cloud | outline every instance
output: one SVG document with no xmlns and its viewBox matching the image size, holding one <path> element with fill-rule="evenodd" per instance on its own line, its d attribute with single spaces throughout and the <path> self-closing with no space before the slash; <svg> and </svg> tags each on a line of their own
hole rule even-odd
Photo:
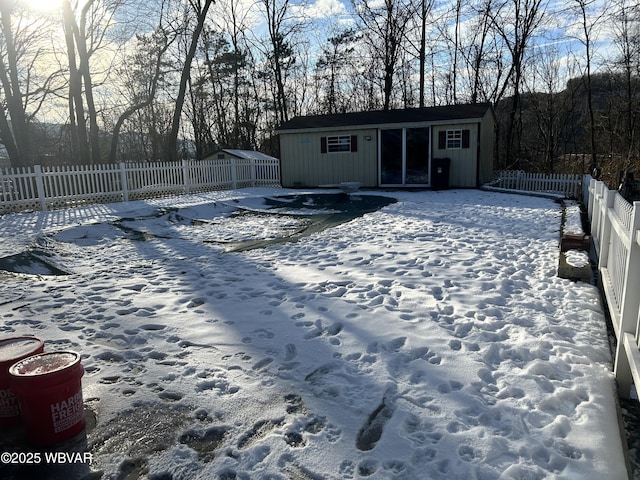
<svg viewBox="0 0 640 480">
<path fill-rule="evenodd" d="M 345 4 L 338 0 L 318 0 L 314 3 L 310 3 L 299 8 L 299 13 L 307 18 L 315 19 L 338 18 L 348 14 Z"/>
</svg>

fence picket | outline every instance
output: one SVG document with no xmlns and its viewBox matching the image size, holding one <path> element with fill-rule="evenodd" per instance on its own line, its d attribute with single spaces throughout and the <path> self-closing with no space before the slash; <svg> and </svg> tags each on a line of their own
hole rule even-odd
<svg viewBox="0 0 640 480">
<path fill-rule="evenodd" d="M 581 191 L 582 178 L 580 175 L 562 174 L 542 174 L 519 171 L 506 170 L 496 172 L 495 179 L 491 186 L 508 190 L 517 190 L 531 192 L 541 192 L 559 195 L 572 198 L 578 198 Z"/>
<path fill-rule="evenodd" d="M 200 161 L 140 163 L 125 163 L 105 165 L 43 167 L 40 166 L 0 169 L 0 214 L 12 212 L 64 207 L 76 204 L 106 201 L 128 201 L 132 199 L 183 193 L 233 188 L 244 186 L 280 186 L 279 160 L 238 160 L 214 160 Z"/>
<path fill-rule="evenodd" d="M 592 243 L 600 274 L 601 286 L 607 303 L 617 340 L 614 364 L 614 371 L 621 397 L 630 397 L 633 384 L 640 388 L 640 350 L 638 341 L 640 337 L 640 298 L 637 293 L 640 286 L 640 201 L 631 205 L 617 192 L 608 189 L 603 182 L 596 181 L 587 176 L 584 181 L 589 181 L 588 198 L 583 200 L 589 205 L 588 213 L 591 224 Z"/>
</svg>

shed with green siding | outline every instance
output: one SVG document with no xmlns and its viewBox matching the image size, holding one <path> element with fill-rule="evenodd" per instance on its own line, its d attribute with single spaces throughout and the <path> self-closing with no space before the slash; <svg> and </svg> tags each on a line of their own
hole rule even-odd
<svg viewBox="0 0 640 480">
<path fill-rule="evenodd" d="M 397 110 L 360 112 L 339 114 L 296 117 L 284 123 L 276 130 L 280 140 L 281 178 L 283 187 L 314 187 L 339 184 L 345 182 L 358 182 L 363 187 L 430 187 L 433 183 L 432 166 L 441 165 L 440 159 L 450 159 L 448 187 L 478 187 L 491 179 L 493 172 L 495 114 L 491 104 L 468 104 Z"/>
</svg>

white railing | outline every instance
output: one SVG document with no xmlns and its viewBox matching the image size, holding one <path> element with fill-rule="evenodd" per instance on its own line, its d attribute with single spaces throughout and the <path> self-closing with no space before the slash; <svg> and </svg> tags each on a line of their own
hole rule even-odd
<svg viewBox="0 0 640 480">
<path fill-rule="evenodd" d="M 568 198 L 578 198 L 581 191 L 582 177 L 576 174 L 559 174 L 537 173 L 530 173 L 518 170 L 503 170 L 495 173 L 494 180 L 491 184 L 493 187 L 510 190 L 516 190 L 530 192 L 538 192 L 558 195 L 562 195 Z"/>
<path fill-rule="evenodd" d="M 640 391 L 640 202 L 628 203 L 617 191 L 608 189 L 605 184 L 586 176 L 584 180 L 589 182 L 587 204 L 591 227 L 592 242 L 600 274 L 600 278 L 617 341 L 614 369 L 620 393 L 624 397 L 629 397 L 633 383 Z"/>
<path fill-rule="evenodd" d="M 44 210 L 67 207 L 79 204 L 124 201 L 168 195 L 257 186 L 280 186 L 279 160 L 248 160 L 226 159 L 195 161 L 109 164 L 103 165 L 43 167 L 38 165 L 26 168 L 0 169 L 0 214 L 21 211 Z"/>
</svg>

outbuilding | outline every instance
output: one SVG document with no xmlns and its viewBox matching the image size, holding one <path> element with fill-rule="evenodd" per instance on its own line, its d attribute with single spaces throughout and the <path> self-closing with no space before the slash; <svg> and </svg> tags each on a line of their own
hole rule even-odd
<svg viewBox="0 0 640 480">
<path fill-rule="evenodd" d="M 277 160 L 276 158 L 258 151 L 250 150 L 236 149 L 224 148 L 216 151 L 203 158 L 203 160 L 229 160 L 233 159 L 238 160 Z"/>
<path fill-rule="evenodd" d="M 281 180 L 283 187 L 314 187 L 352 182 L 357 182 L 364 187 L 478 187 L 491 179 L 493 172 L 495 114 L 491 104 L 468 104 L 421 108 L 296 117 L 282 124 L 276 131 L 280 138 Z"/>
</svg>

